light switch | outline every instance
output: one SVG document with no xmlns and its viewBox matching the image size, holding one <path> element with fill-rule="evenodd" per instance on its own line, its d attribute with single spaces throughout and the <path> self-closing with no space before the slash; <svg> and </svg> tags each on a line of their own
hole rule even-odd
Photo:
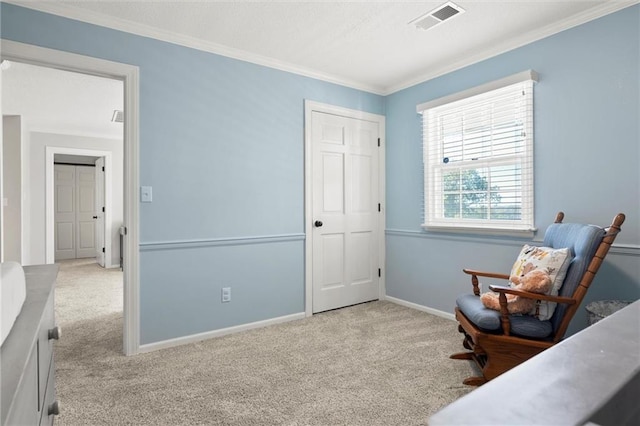
<svg viewBox="0 0 640 426">
<path fill-rule="evenodd" d="M 152 202 L 152 187 L 150 186 L 142 186 L 141 189 L 141 202 L 149 203 Z"/>
</svg>

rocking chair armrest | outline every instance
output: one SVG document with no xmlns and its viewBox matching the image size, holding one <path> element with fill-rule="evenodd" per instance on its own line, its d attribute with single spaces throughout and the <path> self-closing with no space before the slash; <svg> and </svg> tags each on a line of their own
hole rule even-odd
<svg viewBox="0 0 640 426">
<path fill-rule="evenodd" d="M 505 279 L 509 279 L 509 275 L 499 273 L 485 272 L 476 270 L 468 269 L 463 269 L 464 273 L 471 275 L 471 280 L 473 288 L 473 292 L 476 297 L 480 295 L 478 276 L 492 278 Z"/>
<path fill-rule="evenodd" d="M 529 292 L 524 291 L 515 289 L 510 287 L 494 285 L 490 285 L 489 289 L 495 292 L 502 293 L 510 294 L 523 297 L 530 299 L 541 300 L 552 302 L 561 303 L 571 305 L 576 303 L 576 300 L 571 298 L 556 296 L 542 294 Z"/>
<path fill-rule="evenodd" d="M 509 274 L 499 273 L 487 272 L 469 269 L 463 269 L 463 272 L 469 275 L 476 276 L 486 277 L 491 278 L 505 279 L 509 279 Z"/>
<path fill-rule="evenodd" d="M 501 322 L 504 335 L 510 335 L 511 326 L 510 315 L 506 295 L 510 294 L 534 300 L 541 300 L 572 305 L 577 303 L 575 299 L 564 297 L 552 296 L 518 290 L 510 287 L 491 285 L 488 287 L 493 291 L 499 293 L 500 317 L 500 322 Z"/>
</svg>

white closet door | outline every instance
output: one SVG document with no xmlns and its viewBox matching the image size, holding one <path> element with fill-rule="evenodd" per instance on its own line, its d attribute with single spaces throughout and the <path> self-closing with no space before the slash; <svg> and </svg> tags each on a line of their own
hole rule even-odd
<svg viewBox="0 0 640 426">
<path fill-rule="evenodd" d="M 75 195 L 75 166 L 63 165 L 54 165 L 55 182 L 54 201 L 54 217 L 55 227 L 54 231 L 55 239 L 55 260 L 72 259 L 76 257 L 76 250 L 75 225 L 76 219 L 75 204 L 76 206 Z"/>
<path fill-rule="evenodd" d="M 77 196 L 76 213 L 76 258 L 86 258 L 95 256 L 96 248 L 96 225 L 95 212 L 96 200 L 95 194 L 96 190 L 95 185 L 95 167 L 89 166 L 76 166 L 76 190 Z"/>
<path fill-rule="evenodd" d="M 95 220 L 96 190 L 94 167 L 90 166 L 80 166 L 55 164 L 54 168 L 55 180 L 54 206 L 55 212 L 54 216 L 55 228 L 54 232 L 55 244 L 55 260 L 95 257 L 96 251 L 96 218 Z"/>
</svg>

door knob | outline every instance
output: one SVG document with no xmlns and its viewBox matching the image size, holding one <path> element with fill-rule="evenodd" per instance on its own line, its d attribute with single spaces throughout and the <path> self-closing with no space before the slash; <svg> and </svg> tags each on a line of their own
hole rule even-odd
<svg viewBox="0 0 640 426">
<path fill-rule="evenodd" d="M 317 227 L 321 227 L 323 226 L 323 222 L 319 220 L 318 220 L 314 222 L 314 226 Z"/>
<path fill-rule="evenodd" d="M 52 339 L 59 340 L 59 339 L 61 335 L 61 330 L 59 326 L 56 326 L 51 329 L 48 330 L 48 339 L 50 340 Z"/>
<path fill-rule="evenodd" d="M 60 410 L 59 403 L 58 401 L 54 401 L 48 408 L 48 415 L 54 415 L 56 416 L 60 414 Z"/>
</svg>

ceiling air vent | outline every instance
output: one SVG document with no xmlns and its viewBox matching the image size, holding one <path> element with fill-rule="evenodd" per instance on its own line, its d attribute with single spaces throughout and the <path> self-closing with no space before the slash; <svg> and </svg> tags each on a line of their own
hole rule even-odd
<svg viewBox="0 0 640 426">
<path fill-rule="evenodd" d="M 419 29 L 426 30 L 432 28 L 437 25 L 462 13 L 464 13 L 464 9 L 457 5 L 451 2 L 442 5 L 435 9 L 413 20 L 408 24 L 414 24 Z"/>
<path fill-rule="evenodd" d="M 124 119 L 123 111 L 121 110 L 114 110 L 113 113 L 111 121 L 114 122 L 119 123 L 123 123 Z"/>
</svg>

